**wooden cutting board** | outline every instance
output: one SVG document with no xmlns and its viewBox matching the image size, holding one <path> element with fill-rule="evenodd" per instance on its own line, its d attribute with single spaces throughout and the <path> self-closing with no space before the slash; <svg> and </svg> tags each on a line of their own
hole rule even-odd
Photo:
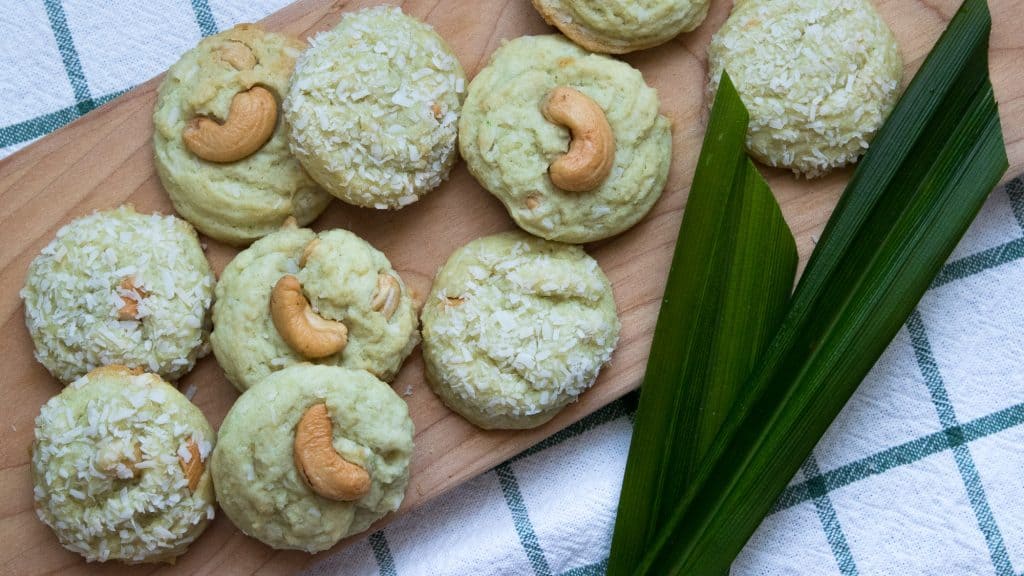
<svg viewBox="0 0 1024 576">
<path fill-rule="evenodd" d="M 151 114 L 160 78 L 156 78 L 0 163 L 0 310 L 3 363 L 0 380 L 0 574 L 53 573 L 162 574 L 291 573 L 312 560 L 304 553 L 275 551 L 241 534 L 222 513 L 175 567 L 88 566 L 78 555 L 65 551 L 33 512 L 28 452 L 34 419 L 43 403 L 62 389 L 34 359 L 19 295 L 29 263 L 62 225 L 89 212 L 131 202 L 141 211 L 173 211 L 153 168 Z M 660 92 L 663 112 L 674 121 L 674 159 L 666 193 L 639 225 L 618 237 L 588 246 L 612 281 L 623 327 L 620 346 L 594 387 L 547 425 L 529 432 L 487 432 L 476 429 L 445 408 L 426 386 L 419 351 L 412 354 L 393 386 L 400 394 L 412 387 L 407 399 L 417 432 L 411 482 L 400 513 L 416 507 L 493 466 L 637 387 L 642 376 L 669 262 L 707 119 L 704 100 L 706 45 L 729 13 L 730 2 L 715 0 L 704 26 L 663 46 L 624 57 Z M 420 294 L 427 294 L 434 273 L 452 251 L 472 239 L 514 227 L 499 202 L 481 189 L 460 162 L 447 183 L 416 204 L 398 212 L 375 212 L 334 202 L 314 225 L 315 229 L 349 228 L 385 252 L 404 278 Z M 433 25 L 453 48 L 470 77 L 476 74 L 503 39 L 551 32 L 526 0 L 411 0 L 402 4 L 404 11 Z M 1007 178 L 1024 172 L 1024 38 L 1019 29 L 1024 0 L 990 0 L 994 23 L 990 65 L 1011 164 Z M 764 170 L 797 240 L 802 262 L 806 260 L 850 173 L 849 169 L 809 183 L 777 170 Z M 957 8 L 960 0 L 876 0 L 878 8 L 897 36 L 907 69 L 906 84 Z M 264 20 L 267 28 L 305 37 L 333 26 L 342 13 L 379 2 L 301 0 Z M 180 385 L 199 388 L 194 399 L 216 428 L 237 396 L 210 355 Z M 207 253 L 218 274 L 237 251 L 210 240 Z"/>
</svg>

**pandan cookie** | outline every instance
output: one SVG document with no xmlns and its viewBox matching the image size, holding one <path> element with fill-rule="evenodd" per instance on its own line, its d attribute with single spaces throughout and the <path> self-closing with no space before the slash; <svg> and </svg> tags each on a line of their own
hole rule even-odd
<svg viewBox="0 0 1024 576">
<path fill-rule="evenodd" d="M 202 40 L 170 68 L 160 87 L 154 114 L 154 146 L 157 170 L 177 212 L 208 236 L 235 245 L 243 245 L 278 229 L 289 216 L 304 225 L 318 217 L 332 198 L 309 177 L 288 149 L 285 121 L 278 116 L 279 103 L 287 93 L 296 59 L 304 47 L 302 41 L 279 34 L 265 32 L 253 25 L 244 24 Z"/>
<path fill-rule="evenodd" d="M 666 42 L 681 33 L 692 30 L 702 23 L 707 14 L 709 0 L 533 0 L 534 5 L 548 23 L 556 27 L 565 35 L 588 50 L 610 53 L 624 53 L 652 47 Z"/>
<path fill-rule="evenodd" d="M 236 256 L 222 274 L 213 311 L 214 329 L 210 339 L 216 356 L 228 379 L 242 392 L 277 370 L 306 361 L 366 370 L 386 381 L 392 380 L 418 340 L 416 310 L 407 288 L 384 254 L 346 230 L 332 230 L 318 234 L 308 229 L 287 227 L 260 240 Z"/>
<path fill-rule="evenodd" d="M 613 236 L 635 225 L 651 208 L 665 187 L 670 165 L 672 146 L 669 121 L 660 114 L 656 91 L 646 85 L 640 73 L 627 64 L 602 55 L 589 53 L 560 36 L 528 36 L 509 41 L 492 55 L 490 62 L 472 81 L 460 123 L 460 149 L 469 169 L 482 186 L 498 198 L 518 225 L 529 233 L 551 240 L 575 243 L 589 242 Z"/>
<path fill-rule="evenodd" d="M 438 273 L 422 314 L 423 353 L 428 383 L 446 405 L 480 428 L 531 428 L 544 423 L 593 384 L 602 366 L 608 362 L 618 341 L 620 326 L 610 284 L 595 260 L 578 247 L 550 242 L 516 232 L 479 238 L 456 251 Z"/>
<path fill-rule="evenodd" d="M 414 202 L 445 180 L 456 158 L 457 121 L 465 91 L 465 75 L 458 60 L 438 34 L 429 26 L 391 7 L 378 7 L 345 14 L 337 26 L 310 39 L 310 47 L 300 58 L 284 108 L 290 127 L 291 148 L 314 179 L 335 196 L 353 205 L 383 209 L 398 209 Z"/>
<path fill-rule="evenodd" d="M 275 373 L 244 393 L 231 409 L 220 428 L 218 444 L 211 461 L 218 502 L 227 515 L 245 533 L 273 547 L 317 552 L 328 548 L 346 536 L 363 531 L 375 521 L 400 506 L 407 485 L 413 440 L 413 426 L 405 403 L 390 387 L 365 371 L 300 363 Z"/>
<path fill-rule="evenodd" d="M 31 461 L 36 515 L 53 530 L 62 545 L 92 561 L 120 560 L 127 563 L 174 562 L 203 531 L 214 515 L 214 489 L 206 464 L 216 436 L 200 410 L 159 376 L 120 366 L 110 366 L 94 370 L 68 386 L 44 405 L 36 419 Z"/>
<path fill-rule="evenodd" d="M 35 345 L 35 357 L 57 378 L 66 384 L 103 365 L 117 364 L 143 368 L 172 381 L 182 377 L 208 349 L 209 313 L 215 279 L 193 228 L 178 218 L 156 214 L 139 214 L 130 205 L 80 218 L 58 230 L 56 238 L 31 262 L 21 296 L 24 300 L 26 323 Z"/>
<path fill-rule="evenodd" d="M 891 31 L 868 0 L 833 1 L 829 0 L 748 0 L 737 2 L 729 18 L 708 46 L 711 102 L 723 71 L 727 71 L 750 115 L 746 146 L 752 155 L 767 165 L 786 168 L 809 178 L 823 175 L 831 169 L 856 162 L 892 110 L 898 97 L 903 67 L 898 47 Z"/>
</svg>

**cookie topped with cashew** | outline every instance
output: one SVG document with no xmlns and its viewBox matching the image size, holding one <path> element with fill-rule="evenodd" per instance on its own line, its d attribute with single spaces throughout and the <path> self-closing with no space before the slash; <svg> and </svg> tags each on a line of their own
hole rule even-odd
<svg viewBox="0 0 1024 576">
<path fill-rule="evenodd" d="M 24 300 L 26 322 L 35 346 L 35 357 L 57 378 L 67 384 L 101 365 L 122 364 L 152 371 L 169 380 L 176 380 L 191 370 L 198 358 L 208 353 L 209 315 L 215 280 L 196 233 L 189 224 L 173 216 L 137 213 L 131 206 L 123 206 L 117 209 L 88 215 L 65 225 L 30 265 L 21 296 Z"/>
<path fill-rule="evenodd" d="M 62 545 L 92 561 L 120 560 L 127 563 L 172 562 L 202 533 L 214 515 L 214 492 L 207 464 L 216 436 L 201 411 L 176 389 L 155 375 L 117 365 L 97 369 L 75 381 L 45 404 L 36 420 L 31 462 L 36 515 L 53 530 Z"/>
<path fill-rule="evenodd" d="M 438 273 L 422 313 L 424 362 L 428 383 L 448 407 L 483 429 L 523 429 L 542 425 L 592 385 L 617 344 L 620 326 L 610 284 L 595 260 L 577 246 L 546 241 L 517 231 L 476 239 L 455 252 Z"/>
<path fill-rule="evenodd" d="M 291 148 L 315 180 L 339 199 L 357 206 L 382 209 L 398 209 L 413 203 L 442 183 L 456 160 L 457 122 L 466 88 L 464 70 L 446 43 L 430 26 L 404 14 L 399 8 L 381 6 L 344 14 L 337 26 L 310 39 L 310 47 L 300 59 L 283 109 L 290 126 Z"/>
<path fill-rule="evenodd" d="M 379 518 L 400 507 L 409 477 L 409 465 L 413 444 L 413 426 L 406 404 L 389 386 L 365 371 L 308 364 L 293 365 L 268 377 L 241 396 L 224 419 L 211 465 L 219 504 L 235 525 L 245 533 L 275 548 L 304 550 L 311 553 L 329 548 L 342 538 L 363 531 Z"/>
<path fill-rule="evenodd" d="M 290 84 L 295 62 L 305 45 L 299 40 L 283 35 L 265 32 L 255 25 L 243 24 L 202 40 L 170 68 L 160 87 L 154 113 L 154 146 L 157 171 L 177 211 L 207 236 L 235 245 L 245 245 L 279 228 L 289 216 L 304 225 L 315 219 L 326 207 L 332 197 L 309 177 L 288 149 L 286 125 L 278 111 Z"/>
<path fill-rule="evenodd" d="M 656 91 L 646 85 L 640 73 L 627 64 L 602 55 L 592 54 L 560 36 L 526 36 L 507 42 L 493 54 L 489 63 L 472 81 L 459 124 L 461 153 L 475 178 L 502 202 L 519 227 L 535 235 L 560 242 L 583 243 L 613 236 L 633 226 L 649 211 L 665 187 L 670 166 L 672 142 L 669 121 L 660 114 Z"/>
<path fill-rule="evenodd" d="M 345 229 L 319 233 L 291 226 L 259 240 L 229 263 L 222 275 L 213 312 L 214 328 L 211 338 L 213 350 L 228 379 L 242 392 L 277 370 L 305 361 L 365 370 L 386 381 L 392 380 L 418 340 L 416 308 L 407 288 L 384 254 Z"/>
</svg>

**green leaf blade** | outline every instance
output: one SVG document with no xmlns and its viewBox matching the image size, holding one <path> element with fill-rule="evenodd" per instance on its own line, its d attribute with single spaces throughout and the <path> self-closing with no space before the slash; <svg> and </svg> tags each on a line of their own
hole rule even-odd
<svg viewBox="0 0 1024 576">
<path fill-rule="evenodd" d="M 1008 165 L 996 107 L 987 73 L 988 15 L 984 0 L 967 0 L 923 65 L 855 173 L 825 231 L 794 294 L 792 307 L 757 372 L 744 391 L 687 493 L 638 572 L 653 574 L 717 574 L 725 571 L 796 471 L 904 322 Z"/>
<path fill-rule="evenodd" d="M 676 246 L 642 390 L 607 572 L 612 575 L 631 572 L 673 509 L 688 478 L 692 476 L 746 378 L 780 322 L 793 285 L 797 260 L 795 242 L 767 185 L 744 152 L 748 115 L 728 77 L 724 77 L 712 112 Z"/>
</svg>

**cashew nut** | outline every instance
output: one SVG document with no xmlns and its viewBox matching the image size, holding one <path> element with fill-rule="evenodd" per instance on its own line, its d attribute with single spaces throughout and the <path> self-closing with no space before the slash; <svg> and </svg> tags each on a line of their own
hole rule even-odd
<svg viewBox="0 0 1024 576">
<path fill-rule="evenodd" d="M 97 451 L 95 462 L 95 469 L 112 477 L 123 478 L 133 478 L 138 472 L 137 464 L 142 460 L 141 447 L 139 443 L 131 444 L 121 439 L 114 439 L 101 443 Z M 127 476 L 122 472 L 121 465 Z"/>
<path fill-rule="evenodd" d="M 530 210 L 534 210 L 540 206 L 540 196 L 537 192 L 533 192 L 526 196 L 525 203 L 526 207 Z"/>
<path fill-rule="evenodd" d="M 341 351 L 347 346 L 348 334 L 347 328 L 343 323 L 322 318 L 313 311 L 309 302 L 303 294 L 301 284 L 294 275 L 284 275 L 276 284 L 271 292 L 270 304 L 272 320 L 278 332 L 287 344 L 304 358 L 313 359 L 326 357 Z"/>
<path fill-rule="evenodd" d="M 305 247 L 298 263 L 300 268 L 305 266 L 312 254 L 316 249 L 320 242 L 319 238 L 313 238 Z"/>
<path fill-rule="evenodd" d="M 401 288 L 398 281 L 392 275 L 385 273 L 380 273 L 378 276 L 376 289 L 372 297 L 371 304 L 371 308 L 382 313 L 389 320 L 397 309 L 401 296 Z"/>
<path fill-rule="evenodd" d="M 179 455 L 179 464 L 184 474 L 188 481 L 188 487 L 191 492 L 195 491 L 199 483 L 201 477 L 204 471 L 204 465 L 202 461 L 200 451 L 198 445 L 191 437 L 186 444 L 190 457 L 187 461 Z"/>
<path fill-rule="evenodd" d="M 232 40 L 220 46 L 217 50 L 219 58 L 237 70 L 247 70 L 251 69 L 256 65 L 257 61 L 251 49 L 245 44 L 239 41 Z"/>
<path fill-rule="evenodd" d="M 128 292 L 128 294 L 121 294 L 122 307 L 117 310 L 117 319 L 124 321 L 138 319 L 138 303 L 149 295 L 147 291 L 136 285 L 134 276 L 127 276 L 121 280 L 118 286 L 120 291 Z M 134 296 L 138 294 L 139 299 Z"/>
<path fill-rule="evenodd" d="M 343 458 L 334 448 L 332 440 L 332 423 L 325 403 L 318 403 L 307 409 L 297 425 L 294 442 L 294 459 L 297 470 L 309 488 L 322 497 L 340 501 L 352 501 L 364 497 L 370 490 L 370 476 L 366 469 Z"/>
<path fill-rule="evenodd" d="M 549 173 L 554 186 L 564 190 L 574 192 L 585 192 L 597 188 L 609 175 L 613 166 L 615 153 L 614 135 L 604 112 L 594 100 L 575 89 L 562 86 L 552 90 L 542 104 L 542 113 L 548 121 L 569 128 L 571 136 L 569 151 L 555 160 L 549 167 Z"/>
<path fill-rule="evenodd" d="M 277 104 L 274 96 L 268 89 L 255 85 L 250 90 L 238 93 L 233 97 L 228 116 L 225 122 L 221 124 L 207 117 L 198 117 L 189 121 L 182 135 L 186 147 L 198 157 L 211 162 L 226 163 L 244 159 L 259 150 L 272 136 L 277 120 Z"/>
<path fill-rule="evenodd" d="M 118 376 L 136 376 L 144 373 L 143 367 L 135 367 L 129 368 L 128 366 L 120 364 L 111 364 L 104 366 L 98 367 L 87 373 L 86 377 L 91 378 L 95 378 L 106 375 L 117 377 Z"/>
</svg>

